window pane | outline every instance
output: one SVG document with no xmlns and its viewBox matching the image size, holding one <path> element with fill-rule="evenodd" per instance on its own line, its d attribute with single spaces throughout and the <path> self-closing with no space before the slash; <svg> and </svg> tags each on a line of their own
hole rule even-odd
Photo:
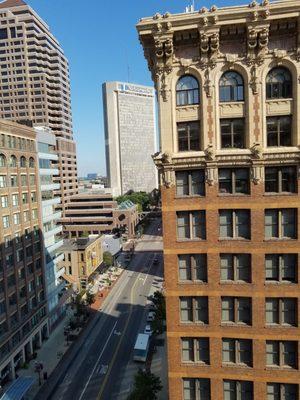
<svg viewBox="0 0 300 400">
<path fill-rule="evenodd" d="M 251 268 L 250 263 L 251 265 L 251 260 L 250 255 L 246 254 L 235 255 L 236 260 L 236 264 L 237 272 L 236 270 L 237 278 L 237 279 L 241 281 L 250 282 L 251 280 Z"/>
<path fill-rule="evenodd" d="M 176 172 L 176 184 L 177 196 L 189 195 L 188 184 L 188 173 L 186 172 Z"/>
<path fill-rule="evenodd" d="M 282 299 L 282 322 L 283 324 L 294 325 L 292 326 L 296 325 L 296 301 L 293 299 Z"/>
<path fill-rule="evenodd" d="M 248 211 L 243 210 L 239 210 L 235 212 L 236 218 L 236 237 L 242 238 L 246 238 L 246 239 L 250 238 L 250 216 Z"/>
<path fill-rule="evenodd" d="M 209 364 L 209 339 L 207 338 L 202 338 L 198 339 L 194 339 L 196 340 L 196 361 L 199 361 Z"/>
<path fill-rule="evenodd" d="M 233 381 L 224 380 L 223 385 L 224 396 L 224 400 L 238 400 L 236 396 L 236 383 L 237 382 Z"/>
<path fill-rule="evenodd" d="M 266 255 L 265 260 L 265 266 L 266 280 L 273 280 L 278 281 L 279 279 L 279 269 L 278 262 L 279 264 L 279 259 L 278 255 L 274 255 L 270 254 L 272 255 Z"/>
<path fill-rule="evenodd" d="M 192 150 L 196 151 L 200 150 L 200 127 L 198 122 L 196 123 L 190 123 L 188 129 L 189 127 L 189 139 L 190 143 L 189 148 L 188 150 Z"/>
<path fill-rule="evenodd" d="M 179 279 L 182 280 L 191 280 L 191 273 L 190 260 L 190 256 L 188 255 L 180 255 L 179 257 L 178 255 L 179 271 Z"/>
<path fill-rule="evenodd" d="M 251 300 L 248 298 L 238 298 L 237 300 L 238 304 L 237 313 L 237 322 L 242 322 L 248 324 L 251 322 L 251 308 L 250 303 L 251 305 Z"/>
<path fill-rule="evenodd" d="M 219 169 L 219 192 L 222 193 L 232 193 L 232 173 L 231 169 Z"/>
<path fill-rule="evenodd" d="M 253 384 L 252 382 L 242 381 L 240 382 L 241 388 L 241 400 L 253 400 Z"/>
<path fill-rule="evenodd" d="M 279 342 L 273 341 L 267 341 L 266 344 L 266 365 L 270 366 L 275 365 L 279 365 Z"/>
<path fill-rule="evenodd" d="M 234 280 L 233 258 L 234 257 L 230 254 L 223 254 L 220 256 L 221 266 L 221 280 Z"/>
<path fill-rule="evenodd" d="M 194 361 L 193 348 L 193 339 L 187 338 L 183 338 L 182 341 L 182 361 L 188 362 L 189 361 Z"/>
<path fill-rule="evenodd" d="M 297 350 L 297 346 L 298 342 L 289 341 L 285 341 L 282 343 L 283 349 L 283 364 L 284 366 L 288 366 L 292 368 L 296 368 L 296 361 L 298 353 Z"/>
<path fill-rule="evenodd" d="M 295 167 L 283 167 L 282 170 L 282 192 L 287 192 L 291 193 L 296 192 L 296 176 L 297 176 Z"/>
<path fill-rule="evenodd" d="M 190 298 L 181 298 L 180 301 L 181 320 L 181 321 L 185 322 L 189 322 L 192 321 L 192 299 Z"/>
<path fill-rule="evenodd" d="M 283 210 L 282 211 L 282 236 L 284 237 L 291 238 L 295 238 L 296 236 L 296 213 L 294 209 L 285 209 Z"/>
<path fill-rule="evenodd" d="M 235 363 L 235 341 L 232 339 L 223 339 L 222 344 L 222 361 L 226 363 L 226 362 Z"/>
<path fill-rule="evenodd" d="M 269 323 L 278 324 L 279 322 L 279 308 L 278 299 L 266 299 L 266 321 L 267 325 Z"/>
<path fill-rule="evenodd" d="M 231 237 L 233 236 L 232 223 L 232 212 L 229 210 L 222 210 L 221 209 L 219 218 L 220 222 L 220 237 L 222 238 Z"/>
<path fill-rule="evenodd" d="M 265 168 L 265 191 L 268 192 L 272 192 L 276 193 L 279 192 L 278 172 L 278 169 L 276 168 Z"/>
<path fill-rule="evenodd" d="M 222 300 L 222 322 L 234 322 L 234 299 L 229 297 L 223 297 Z"/>
<path fill-rule="evenodd" d="M 268 238 L 274 238 L 278 237 L 278 211 L 276 210 L 266 210 L 265 213 L 265 237 Z"/>
<path fill-rule="evenodd" d="M 242 169 L 238 169 L 234 170 L 235 174 L 235 192 L 237 193 L 241 193 L 245 194 L 249 193 L 249 170 L 244 168 L 240 168 Z"/>
<path fill-rule="evenodd" d="M 252 365 L 252 344 L 251 340 L 241 340 L 243 339 L 239 340 L 239 347 L 240 351 L 239 358 L 240 363 L 250 366 Z"/>
<path fill-rule="evenodd" d="M 283 400 L 298 400 L 298 385 L 294 384 L 281 384 L 283 393 L 284 395 Z"/>
<path fill-rule="evenodd" d="M 192 379 L 184 379 L 183 382 L 183 388 L 184 396 L 184 400 L 194 400 L 196 399 L 195 390 L 195 381 Z"/>
<path fill-rule="evenodd" d="M 281 265 L 282 271 L 281 269 L 282 280 L 286 281 L 295 282 L 296 282 L 297 261 L 297 255 L 295 254 L 286 254 L 281 256 Z"/>
<path fill-rule="evenodd" d="M 280 384 L 274 383 L 268 383 L 267 386 L 267 400 L 281 400 L 280 397 Z"/>
<path fill-rule="evenodd" d="M 207 259 L 206 255 L 203 254 L 193 255 L 194 271 L 194 277 L 195 279 L 200 281 L 207 282 Z"/>
<path fill-rule="evenodd" d="M 196 170 L 191 172 L 191 195 L 204 195 L 205 193 L 205 177 L 204 170 Z"/>
<path fill-rule="evenodd" d="M 188 151 L 189 149 L 189 140 L 187 126 L 186 124 L 178 124 L 178 147 L 179 151 Z"/>
<path fill-rule="evenodd" d="M 178 238 L 190 238 L 189 218 L 189 213 L 185 212 L 178 212 L 177 215 L 177 230 Z"/>
<path fill-rule="evenodd" d="M 192 228 L 193 238 L 205 239 L 206 235 L 205 230 L 205 218 L 203 210 L 198 212 L 193 212 L 192 215 L 192 224 L 193 224 Z"/>
<path fill-rule="evenodd" d="M 208 322 L 208 301 L 207 297 L 198 297 L 196 298 L 195 299 L 195 319 L 197 322 L 201 322 L 207 324 Z"/>
</svg>

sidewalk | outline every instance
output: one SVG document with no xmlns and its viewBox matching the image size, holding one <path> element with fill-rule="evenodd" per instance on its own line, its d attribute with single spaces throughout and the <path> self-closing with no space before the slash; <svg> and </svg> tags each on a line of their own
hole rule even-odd
<svg viewBox="0 0 300 400">
<path fill-rule="evenodd" d="M 156 375 L 160 377 L 163 387 L 162 391 L 158 395 L 158 400 L 168 400 L 168 376 L 167 355 L 167 351 L 166 332 L 161 335 L 157 336 L 156 340 L 162 345 L 156 345 L 156 351 L 152 357 L 151 368 L 151 372 Z"/>
<path fill-rule="evenodd" d="M 43 377 L 43 373 L 47 372 L 48 377 L 56 367 L 58 363 L 64 354 L 68 349 L 71 343 L 67 347 L 66 339 L 64 333 L 64 329 L 68 324 L 73 315 L 73 311 L 68 307 L 67 312 L 65 317 L 59 324 L 56 328 L 50 335 L 48 340 L 44 342 L 42 348 L 37 351 L 37 358 L 30 361 L 28 369 L 22 369 L 18 370 L 18 375 L 25 377 L 31 377 L 35 379 L 35 382 L 28 392 L 26 396 L 25 395 L 26 400 L 32 400 L 40 388 L 38 380 L 38 374 L 35 370 L 35 366 L 36 362 L 43 364 L 43 369 L 41 372 L 41 379 L 42 385 L 44 382 Z"/>
<path fill-rule="evenodd" d="M 43 369 L 41 372 L 41 383 L 44 384 L 43 373 L 47 371 L 48 379 L 59 363 L 63 358 L 68 349 L 78 346 L 78 340 L 71 342 L 71 341 L 67 343 L 64 333 L 65 328 L 73 317 L 74 310 L 67 308 L 67 314 L 64 318 L 50 335 L 48 340 L 44 342 L 42 348 L 37 351 L 37 358 L 29 363 L 29 367 L 26 369 L 20 369 L 17 376 L 30 377 L 35 378 L 35 382 L 25 396 L 25 400 L 33 400 L 41 388 L 39 384 L 38 374 L 35 370 L 35 363 L 43 363 Z M 97 312 L 101 307 L 102 304 L 122 274 L 122 273 L 112 282 L 111 286 L 104 289 L 96 295 L 96 301 L 91 306 L 91 310 L 94 311 L 88 321 L 85 327 L 77 332 L 78 334 L 83 333 L 90 324 Z"/>
</svg>

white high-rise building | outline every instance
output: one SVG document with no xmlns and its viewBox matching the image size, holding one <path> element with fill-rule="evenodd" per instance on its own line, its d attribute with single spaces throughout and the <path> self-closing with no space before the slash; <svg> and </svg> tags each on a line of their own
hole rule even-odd
<svg viewBox="0 0 300 400">
<path fill-rule="evenodd" d="M 106 156 L 107 173 L 109 185 L 112 189 L 114 195 L 124 194 L 130 190 L 150 192 L 158 186 L 157 177 L 157 173 L 154 167 L 151 155 L 157 152 L 156 139 L 155 93 L 153 88 L 129 83 L 115 82 L 107 82 L 103 84 L 103 101 L 105 126 Z"/>
</svg>

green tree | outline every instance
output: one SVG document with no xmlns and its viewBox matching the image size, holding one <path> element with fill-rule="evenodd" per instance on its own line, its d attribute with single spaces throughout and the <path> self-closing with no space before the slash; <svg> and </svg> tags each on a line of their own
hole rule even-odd
<svg viewBox="0 0 300 400">
<path fill-rule="evenodd" d="M 86 302 L 89 306 L 95 302 L 95 294 L 93 294 L 89 292 L 87 292 L 86 295 Z"/>
<path fill-rule="evenodd" d="M 144 370 L 139 369 L 134 378 L 134 387 L 132 392 L 126 400 L 157 400 L 157 395 L 162 389 L 161 379 L 150 372 L 142 371 Z"/>
<path fill-rule="evenodd" d="M 106 250 L 103 254 L 103 262 L 109 267 L 113 265 L 113 257 L 111 253 L 107 251 Z"/>
<path fill-rule="evenodd" d="M 138 205 L 138 211 L 140 212 L 149 210 L 150 202 L 150 196 L 148 193 L 144 192 L 135 192 L 131 191 L 126 194 L 118 197 L 117 196 L 116 201 L 120 204 L 125 201 L 129 200 Z"/>
</svg>

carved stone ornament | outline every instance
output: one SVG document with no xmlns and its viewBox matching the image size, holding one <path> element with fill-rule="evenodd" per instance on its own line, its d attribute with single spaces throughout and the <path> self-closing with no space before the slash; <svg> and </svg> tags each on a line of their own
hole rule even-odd
<svg viewBox="0 0 300 400">
<path fill-rule="evenodd" d="M 216 181 L 215 174 L 216 176 L 216 168 L 208 166 L 207 165 L 206 172 L 206 181 L 209 186 L 213 186 Z"/>
<path fill-rule="evenodd" d="M 262 179 L 262 166 L 253 165 L 252 168 L 251 174 L 252 176 L 252 180 L 255 185 L 259 184 Z"/>
<path fill-rule="evenodd" d="M 251 73 L 250 86 L 254 95 L 258 94 L 258 79 L 257 66 L 255 65 L 254 64 L 251 68 Z"/>
<path fill-rule="evenodd" d="M 167 188 L 169 188 L 175 185 L 174 172 L 174 171 L 170 169 L 165 169 L 164 167 L 162 175 L 162 181 L 163 185 Z"/>
<path fill-rule="evenodd" d="M 214 160 L 215 158 L 215 152 L 214 148 L 212 144 L 209 144 L 207 148 L 204 151 L 205 155 L 208 160 Z"/>
<path fill-rule="evenodd" d="M 257 159 L 261 159 L 263 155 L 263 149 L 260 143 L 256 142 L 250 147 L 250 150 L 253 157 Z"/>
<path fill-rule="evenodd" d="M 167 151 L 161 154 L 161 160 L 163 164 L 171 164 L 172 162 L 172 154 L 169 152 Z"/>
<path fill-rule="evenodd" d="M 258 5 L 256 1 L 255 0 L 253 1 L 250 3 L 249 2 L 249 7 L 252 8 L 256 7 Z"/>
<path fill-rule="evenodd" d="M 273 52 L 275 58 L 279 60 L 281 60 L 287 56 L 287 51 L 283 49 L 275 49 Z"/>
</svg>

